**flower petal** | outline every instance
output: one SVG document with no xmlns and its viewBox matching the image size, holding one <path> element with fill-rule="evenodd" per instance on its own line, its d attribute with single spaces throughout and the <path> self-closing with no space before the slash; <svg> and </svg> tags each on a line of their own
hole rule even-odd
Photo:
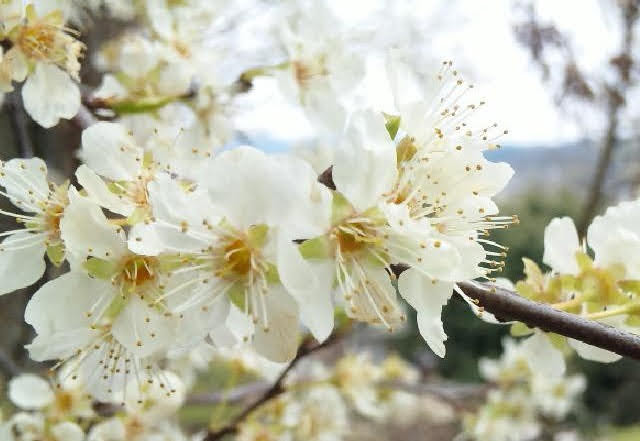
<svg viewBox="0 0 640 441">
<path fill-rule="evenodd" d="M 442 307 L 446 305 L 452 294 L 454 284 L 450 282 L 444 282 L 431 279 L 412 268 L 403 272 L 398 279 L 398 289 L 403 298 L 416 310 L 418 326 L 422 336 L 437 356 L 444 357 L 446 349 L 444 343 L 447 337 L 444 331 L 441 317 Z"/>
<path fill-rule="evenodd" d="M 127 251 L 124 233 L 120 227 L 110 224 L 99 206 L 90 200 L 80 195 L 75 188 L 69 187 L 69 204 L 65 210 L 60 222 L 61 234 L 70 257 L 80 264 L 85 261 L 89 255 L 103 259 L 116 259 L 125 255 Z"/>
<path fill-rule="evenodd" d="M 11 401 L 17 406 L 25 410 L 40 409 L 46 406 L 52 402 L 54 398 L 54 394 L 48 382 L 39 376 L 32 374 L 23 374 L 10 380 L 8 394 Z"/>
<path fill-rule="evenodd" d="M 43 160 L 36 158 L 28 159 L 12 159 L 1 164 L 0 185 L 3 186 L 12 203 L 16 206 L 27 212 L 33 212 L 40 211 L 38 201 L 46 200 L 49 193 L 47 177 L 47 167 Z"/>
<path fill-rule="evenodd" d="M 272 361 L 279 362 L 286 362 L 293 359 L 297 351 L 299 341 L 298 316 L 295 300 L 286 292 L 282 286 L 278 286 L 269 290 L 264 299 L 265 300 L 268 320 L 268 328 L 264 328 L 261 323 L 256 325 L 253 342 L 253 346 L 258 353 L 263 356 Z"/>
<path fill-rule="evenodd" d="M 115 213 L 125 216 L 130 216 L 136 207 L 127 200 L 112 192 L 102 178 L 87 166 L 84 164 L 77 169 L 76 174 L 79 183 L 87 193 L 89 198 L 101 206 Z"/>
<path fill-rule="evenodd" d="M 544 251 L 543 262 L 548 265 L 556 272 L 567 274 L 577 274 L 579 271 L 575 256 L 580 249 L 578 234 L 572 219 L 567 217 L 553 219 L 545 229 L 544 238 Z"/>
<path fill-rule="evenodd" d="M 334 308 L 331 295 L 331 288 L 333 280 L 333 266 L 329 263 L 313 263 L 305 260 L 301 255 L 297 246 L 283 235 L 280 235 L 278 241 L 277 265 L 280 279 L 287 291 L 297 302 L 302 323 L 306 325 L 319 343 L 323 341 L 332 333 L 334 322 Z"/>
<path fill-rule="evenodd" d="M 335 153 L 332 175 L 337 188 L 357 210 L 363 211 L 376 205 L 383 193 L 391 190 L 397 174 L 395 145 L 387 132 L 382 114 L 371 111 L 355 114 L 350 121 L 341 144 Z"/>
<path fill-rule="evenodd" d="M 143 160 L 143 150 L 137 146 L 132 136 L 128 134 L 124 126 L 116 123 L 99 122 L 82 131 L 82 148 L 79 153 L 80 158 L 93 170 L 99 175 L 116 181 L 120 180 L 129 181 L 135 180 L 140 172 Z"/>
<path fill-rule="evenodd" d="M 80 93 L 78 87 L 67 73 L 63 71 L 53 64 L 37 63 L 34 71 L 26 80 L 22 89 L 22 95 L 25 108 L 28 113 L 42 127 L 49 128 L 55 126 L 61 118 L 70 119 L 76 115 L 80 107 Z"/>
<path fill-rule="evenodd" d="M 40 235 L 35 236 L 27 232 L 18 232 L 5 238 L 0 247 L 0 295 L 5 294 L 30 285 L 42 277 L 46 267 L 44 258 L 45 248 L 45 238 Z"/>
</svg>

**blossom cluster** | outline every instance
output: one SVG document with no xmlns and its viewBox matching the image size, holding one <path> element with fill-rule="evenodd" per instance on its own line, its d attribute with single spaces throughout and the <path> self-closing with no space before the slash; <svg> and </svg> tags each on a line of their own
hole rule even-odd
<svg viewBox="0 0 640 441">
<path fill-rule="evenodd" d="M 133 8 L 144 25 L 108 42 L 94 61 L 105 73 L 101 86 L 88 99 L 97 116 L 114 120 L 93 122 L 83 132 L 74 184 L 52 182 L 42 159 L 13 159 L 0 164 L 0 185 L 16 210 L 1 213 L 16 219 L 16 228 L 4 232 L 0 253 L 0 293 L 8 293 L 35 283 L 44 274 L 47 262 L 70 270 L 43 285 L 29 301 L 24 317 L 37 333 L 27 350 L 35 361 L 51 360 L 73 380 L 82 381 L 93 396 L 102 401 L 123 401 L 132 380 L 142 392 L 149 383 L 174 393 L 161 368 L 166 357 L 208 342 L 223 348 L 245 344 L 273 362 L 287 362 L 295 356 L 303 328 L 321 342 L 332 333 L 336 307 L 352 319 L 394 330 L 407 320 L 403 300 L 416 310 L 419 331 L 436 355 L 445 355 L 441 310 L 461 281 L 487 277 L 503 266 L 504 248 L 486 238 L 492 228 L 505 228 L 517 218 L 500 215 L 492 199 L 508 182 L 513 172 L 507 164 L 487 161 L 482 151 L 497 147 L 497 124 L 482 124 L 478 112 L 485 107 L 449 60 L 439 65 L 426 78 L 392 52 L 383 54 L 385 86 L 393 100 L 381 107 L 366 99 L 345 99 L 359 89 L 368 64 L 357 49 L 362 41 L 346 27 L 337 32 L 331 10 L 322 2 L 286 2 L 266 30 L 248 19 L 227 36 L 228 23 L 243 17 L 245 2 L 148 2 Z M 272 79 L 304 112 L 316 130 L 318 145 L 331 145 L 329 167 L 319 176 L 310 163 L 293 154 L 268 154 L 250 145 L 233 146 L 226 113 L 234 107 L 242 82 L 259 85 L 261 77 Z M 42 68 L 72 78 L 77 74 L 78 44 L 62 24 L 37 29 L 36 38 L 45 31 L 76 64 L 56 58 L 37 59 L 34 78 Z M 231 44 L 242 33 L 263 33 L 265 42 L 275 39 L 283 49 L 279 62 L 243 57 L 243 49 Z M 24 50 L 22 35 L 29 32 L 35 3 L 28 4 L 16 25 L 13 51 Z M 71 114 L 48 115 L 45 126 Z M 48 79 L 54 94 L 64 92 Z M 333 37 L 318 41 L 319 34 Z"/>
<path fill-rule="evenodd" d="M 298 367 L 287 380 L 284 393 L 257 410 L 241 426 L 237 437 L 238 441 L 279 440 L 340 440 L 349 434 L 353 417 L 359 417 L 374 422 L 395 421 L 409 421 L 421 411 L 418 396 L 398 389 L 394 383 L 402 383 L 406 389 L 416 385 L 420 379 L 418 372 L 405 361 L 396 356 L 390 356 L 375 364 L 368 354 L 360 353 L 340 357 L 331 368 L 318 361 L 312 361 Z"/>
<path fill-rule="evenodd" d="M 147 385 L 144 397 L 138 394 L 137 388 L 129 384 L 130 393 L 122 407 L 114 407 L 108 404 L 93 402 L 81 382 L 73 381 L 66 375 L 61 375 L 54 381 L 45 379 L 34 374 L 22 374 L 12 379 L 8 384 L 8 397 L 17 410 L 6 422 L 0 422 L 0 438 L 4 441 L 28 441 L 39 440 L 62 441 L 148 441 L 153 440 L 196 441 L 203 438 L 199 435 L 187 436 L 180 430 L 174 417 L 175 413 L 185 401 L 185 389 L 178 377 L 169 372 L 163 372 L 164 379 L 171 382 L 176 391 L 169 400 L 164 396 L 166 392 L 156 385 Z"/>
<path fill-rule="evenodd" d="M 475 441 L 526 441 L 538 439 L 546 424 L 563 421 L 576 406 L 578 400 L 586 385 L 586 379 L 580 374 L 569 376 L 565 374 L 566 367 L 563 353 L 553 345 L 543 333 L 538 332 L 524 340 L 518 341 L 508 338 L 504 340 L 504 351 L 499 360 L 481 359 L 479 364 L 480 372 L 484 379 L 492 384 L 487 395 L 485 403 L 474 414 L 469 414 L 465 420 L 465 435 Z"/>
<path fill-rule="evenodd" d="M 604 214 L 596 217 L 588 228 L 586 240 L 580 241 L 573 221 L 567 217 L 553 219 L 545 229 L 543 262 L 552 269 L 546 274 L 532 261 L 525 259 L 525 270 L 528 277 L 516 285 L 517 290 L 522 296 L 548 304 L 558 309 L 609 325 L 636 334 L 640 333 L 639 319 L 640 309 L 640 261 L 636 254 L 640 244 L 640 199 L 621 203 L 608 208 Z M 574 339 L 566 339 L 569 346 L 585 359 L 602 362 L 612 362 L 621 359 L 619 355 Z M 515 325 L 516 334 L 532 332 L 522 325 Z"/>
</svg>

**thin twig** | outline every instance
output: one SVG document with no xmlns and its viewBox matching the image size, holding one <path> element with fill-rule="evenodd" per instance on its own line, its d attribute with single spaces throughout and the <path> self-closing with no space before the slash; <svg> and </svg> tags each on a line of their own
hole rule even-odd
<svg viewBox="0 0 640 441">
<path fill-rule="evenodd" d="M 81 105 L 78 112 L 73 120 L 81 129 L 85 129 L 90 126 L 94 124 L 97 120 L 89 109 L 85 105 Z"/>
<path fill-rule="evenodd" d="M 7 102 L 11 126 L 17 145 L 20 157 L 25 158 L 32 158 L 34 155 L 34 150 L 29 131 L 29 118 L 24 108 L 20 89 L 16 89 L 9 97 Z"/>
<path fill-rule="evenodd" d="M 473 282 L 463 282 L 458 284 L 463 293 L 475 302 L 480 307 L 502 321 L 519 321 L 533 328 L 539 328 L 545 331 L 556 333 L 633 359 L 640 360 L 640 336 L 573 314 L 558 310 L 550 306 L 540 303 L 531 301 L 511 291 L 499 287 Z"/>
<path fill-rule="evenodd" d="M 284 383 L 288 375 L 295 366 L 303 359 L 319 350 L 330 346 L 342 338 L 343 333 L 334 333 L 322 343 L 315 344 L 313 338 L 307 338 L 301 344 L 295 357 L 283 371 L 272 385 L 256 400 L 235 417 L 226 425 L 218 430 L 209 432 L 203 441 L 214 441 L 222 439 L 224 436 L 236 433 L 244 420 L 252 413 L 261 406 L 284 393 L 286 390 Z"/>
</svg>

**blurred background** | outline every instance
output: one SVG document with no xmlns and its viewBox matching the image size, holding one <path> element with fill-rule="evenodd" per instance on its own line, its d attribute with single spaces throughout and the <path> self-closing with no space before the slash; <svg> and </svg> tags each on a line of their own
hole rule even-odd
<svg viewBox="0 0 640 441">
<path fill-rule="evenodd" d="M 517 282 L 522 276 L 522 257 L 526 256 L 541 264 L 544 227 L 553 217 L 571 215 L 581 231 L 607 205 L 640 196 L 640 113 L 638 83 L 640 75 L 640 12 L 637 0 L 552 0 L 518 1 L 432 0 L 401 3 L 415 15 L 426 60 L 454 59 L 459 69 L 479 87 L 498 123 L 510 130 L 500 141 L 502 148 L 488 153 L 489 160 L 509 162 L 517 173 L 497 203 L 505 214 L 518 213 L 520 225 L 493 234 L 495 241 L 510 247 L 503 276 Z M 481 356 L 498 357 L 502 338 L 509 328 L 489 325 L 475 319 L 466 305 L 452 300 L 444 312 L 445 330 L 448 336 L 447 357 L 437 361 L 414 328 L 392 336 L 363 332 L 346 345 L 370 345 L 375 352 L 381 345 L 402 354 L 430 375 L 461 384 L 478 382 L 477 359 Z M 574 359 L 590 382 L 576 420 L 582 428 L 598 430 L 610 425 L 618 427 L 611 440 L 640 440 L 640 370 L 636 361 L 623 360 L 609 366 Z M 71 177 L 77 165 L 73 152 L 79 146 L 80 129 L 71 122 L 63 122 L 52 130 L 42 130 L 27 117 L 13 94 L 6 97 L 0 116 L 0 157 L 5 158 L 37 156 L 44 158 L 61 181 Z M 25 304 L 38 285 L 15 295 L 0 297 L 0 364 L 5 377 L 13 372 L 40 369 L 28 359 L 23 346 L 32 339 L 32 331 L 22 320 Z M 283 102 L 280 112 L 262 113 L 259 107 L 237 117 L 243 139 L 267 150 L 287 149 L 306 137 L 304 125 L 292 123 L 299 116 Z M 90 32 L 82 35 L 90 53 L 128 24 L 112 20 L 94 20 Z M 444 423 L 395 433 L 394 439 L 450 439 L 456 433 Z M 343 17 L 357 27 L 365 10 L 381 8 L 381 1 L 342 2 Z M 210 418 L 212 407 L 193 405 L 182 415 L 189 426 L 197 427 Z M 216 366 L 199 381 L 199 389 L 213 390 L 223 382 L 224 367 Z M 87 61 L 83 66 L 83 83 L 92 88 L 99 84 L 100 76 Z M 369 439 L 365 427 L 361 439 Z M 9 229 L 8 219 L 0 228 Z"/>
</svg>

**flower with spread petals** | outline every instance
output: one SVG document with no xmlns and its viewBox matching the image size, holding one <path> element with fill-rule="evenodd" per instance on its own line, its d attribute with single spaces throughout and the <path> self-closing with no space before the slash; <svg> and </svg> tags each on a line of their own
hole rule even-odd
<svg viewBox="0 0 640 441">
<path fill-rule="evenodd" d="M 174 265 L 174 257 L 155 257 L 139 256 L 128 250 L 123 228 L 109 223 L 99 207 L 72 188 L 69 193 L 70 202 L 60 222 L 72 270 L 45 284 L 29 301 L 25 314 L 25 321 L 34 327 L 37 335 L 28 347 L 31 357 L 36 360 L 59 360 L 58 366 L 63 366 L 72 376 L 85 382 L 89 391 L 100 399 L 110 401 L 114 399 L 113 394 L 122 390 L 127 379 L 135 378 L 139 383 L 159 381 L 155 358 L 164 354 L 176 338 L 177 318 L 170 313 L 162 299 L 166 266 Z"/>
<path fill-rule="evenodd" d="M 552 273 L 544 275 L 534 262 L 526 260 L 525 265 L 527 279 L 517 284 L 519 292 L 526 297 L 548 303 L 557 308 L 608 324 L 635 333 L 640 332 L 636 323 L 636 317 L 640 309 L 637 304 L 638 294 L 637 281 L 640 274 L 638 264 L 640 256 L 634 254 L 640 243 L 640 230 L 635 221 L 640 217 L 640 202 L 632 201 L 608 208 L 604 215 L 596 217 L 588 229 L 586 242 L 581 244 L 573 221 L 567 217 L 553 219 L 545 229 L 543 262 L 551 267 Z M 620 356 L 609 351 L 595 347 L 574 339 L 567 340 L 581 357 L 594 361 L 609 362 L 618 360 Z M 593 260 L 587 253 L 587 245 L 594 251 Z"/>
<path fill-rule="evenodd" d="M 7 92 L 13 90 L 12 81 L 25 82 L 22 92 L 25 109 L 37 123 L 46 128 L 55 126 L 61 118 L 68 119 L 74 117 L 80 106 L 80 92 L 75 82 L 79 81 L 80 59 L 85 46 L 76 39 L 73 30 L 65 26 L 65 18 L 61 10 L 51 9 L 42 2 L 26 5 L 25 19 L 9 29 L 4 29 L 2 33 L 10 48 L 2 57 L 0 64 L 0 90 Z"/>
<path fill-rule="evenodd" d="M 436 354 L 444 357 L 446 336 L 440 318 L 441 309 L 451 296 L 456 282 L 486 275 L 486 270 L 480 266 L 491 253 L 484 250 L 478 231 L 503 222 L 485 218 L 498 210 L 487 195 L 503 183 L 491 183 L 492 176 L 465 171 L 466 161 L 480 160 L 477 156 L 457 154 L 433 157 L 430 163 L 426 149 L 415 147 L 409 137 L 394 141 L 382 115 L 369 111 L 354 114 L 335 153 L 331 173 L 335 187 L 331 225 L 325 237 L 313 239 L 302 245 L 303 254 L 310 258 L 320 258 L 322 253 L 333 259 L 339 296 L 345 301 L 347 314 L 359 320 L 381 324 L 391 330 L 405 319 L 391 280 L 395 263 L 410 266 L 398 278 L 398 292 L 418 312 L 418 325 L 422 335 Z M 471 188 L 478 188 L 475 196 Z M 458 214 L 467 210 L 468 215 Z"/>
<path fill-rule="evenodd" d="M 68 184 L 57 185 L 47 181 L 47 169 L 45 163 L 36 157 L 32 159 L 15 159 L 0 163 L 0 185 L 6 190 L 0 193 L 8 198 L 23 214 L 4 211 L 0 213 L 13 218 L 22 228 L 13 229 L 0 233 L 5 238 L 0 246 L 0 294 L 5 294 L 30 285 L 40 279 L 45 270 L 44 254 L 46 254 L 51 262 L 58 266 L 65 260 L 65 246 L 61 237 L 60 222 L 68 203 L 67 190 Z"/>
<path fill-rule="evenodd" d="M 12 403 L 22 411 L 15 414 L 5 423 L 0 425 L 0 438 L 7 441 L 28 441 L 36 439 L 50 439 L 54 441 L 82 441 L 85 435 L 83 429 L 74 419 L 89 418 L 94 416 L 89 401 L 83 393 L 76 390 L 60 386 L 52 388 L 46 380 L 34 374 L 22 374 L 12 379 L 8 385 L 8 396 Z M 7 431 L 7 435 L 3 437 L 3 430 Z"/>
<path fill-rule="evenodd" d="M 257 352 L 274 361 L 287 361 L 295 355 L 298 342 L 299 314 L 304 323 L 320 341 L 330 334 L 333 324 L 333 307 L 329 295 L 330 277 L 320 278 L 303 259 L 293 241 L 320 231 L 316 224 L 321 212 L 328 209 L 328 195 L 306 163 L 286 156 L 272 157 L 250 147 L 240 147 L 213 157 L 195 188 L 183 187 L 175 180 L 165 177 L 149 184 L 149 194 L 153 209 L 153 221 L 133 239 L 136 252 L 153 255 L 161 250 L 180 253 L 191 264 L 173 272 L 176 277 L 185 279 L 179 287 L 167 293 L 178 305 L 172 310 L 177 313 L 194 309 L 206 311 L 226 304 L 241 310 L 250 321 L 238 324 L 244 329 L 243 339 L 251 340 Z M 211 321 L 208 325 L 211 331 L 217 323 Z"/>
</svg>

